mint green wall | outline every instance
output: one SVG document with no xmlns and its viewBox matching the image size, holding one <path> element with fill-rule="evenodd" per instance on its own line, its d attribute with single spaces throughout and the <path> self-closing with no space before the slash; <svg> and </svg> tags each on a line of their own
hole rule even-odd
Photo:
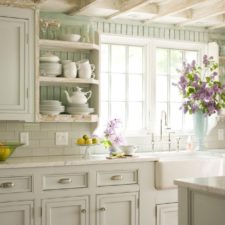
<svg viewBox="0 0 225 225">
<path fill-rule="evenodd" d="M 209 42 L 209 33 L 206 29 L 202 28 L 192 28 L 194 27 L 186 28 L 180 28 L 172 25 L 152 24 L 147 25 L 139 22 L 121 21 L 123 22 L 117 20 L 113 21 L 106 20 L 94 18 L 85 17 L 69 16 L 63 14 L 55 13 L 45 13 L 41 12 L 41 18 L 56 19 L 62 23 L 62 30 L 68 29 L 79 30 L 79 27 L 85 24 L 90 23 L 93 25 L 94 29 L 100 32 L 113 34 L 134 36 L 165 39 L 170 40 L 192 41 L 197 42 Z"/>
</svg>

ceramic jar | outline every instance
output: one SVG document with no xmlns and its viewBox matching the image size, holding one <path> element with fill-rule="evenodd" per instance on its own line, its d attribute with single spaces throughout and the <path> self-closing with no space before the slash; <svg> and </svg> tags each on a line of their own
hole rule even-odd
<svg viewBox="0 0 225 225">
<path fill-rule="evenodd" d="M 95 66 L 94 64 L 90 64 L 89 60 L 82 60 L 78 62 L 77 61 L 79 73 L 79 78 L 88 79 L 96 77 L 94 76 L 96 75 L 92 72 L 95 70 Z"/>
<path fill-rule="evenodd" d="M 63 63 L 63 76 L 69 78 L 76 78 L 77 76 L 77 67 L 75 62 L 68 62 L 70 61 Z"/>
</svg>

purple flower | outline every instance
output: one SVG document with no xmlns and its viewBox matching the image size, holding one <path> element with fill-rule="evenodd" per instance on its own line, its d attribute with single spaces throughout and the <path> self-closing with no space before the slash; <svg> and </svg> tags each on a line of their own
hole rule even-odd
<svg viewBox="0 0 225 225">
<path fill-rule="evenodd" d="M 190 113 L 195 113 L 196 111 L 200 111 L 209 116 L 218 111 L 225 106 L 225 84 L 223 85 L 215 78 L 219 74 L 214 70 L 219 66 L 213 61 L 213 57 L 209 57 L 205 54 L 203 58 L 203 63 L 204 67 L 197 66 L 195 61 L 193 60 L 191 64 L 183 63 L 183 69 L 180 76 L 177 84 L 175 85 L 178 89 L 184 100 L 184 101 L 180 108 L 185 113 L 189 112 Z"/>
</svg>

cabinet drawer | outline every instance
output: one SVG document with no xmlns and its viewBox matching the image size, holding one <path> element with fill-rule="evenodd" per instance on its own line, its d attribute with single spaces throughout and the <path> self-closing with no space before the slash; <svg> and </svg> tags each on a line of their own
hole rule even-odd
<svg viewBox="0 0 225 225">
<path fill-rule="evenodd" d="M 5 193 L 15 193 L 21 192 L 19 193 L 28 192 L 32 192 L 32 177 L 30 176 L 22 176 L 20 177 L 0 177 L 0 194 Z"/>
<path fill-rule="evenodd" d="M 103 186 L 118 185 L 137 184 L 138 182 L 138 171 L 136 170 L 120 170 L 116 171 L 101 171 L 97 172 L 97 186 Z"/>
<path fill-rule="evenodd" d="M 43 178 L 43 190 L 47 190 L 64 189 L 83 188 L 88 187 L 88 174 L 86 173 L 76 173 L 74 174 L 56 174 L 44 175 Z"/>
</svg>

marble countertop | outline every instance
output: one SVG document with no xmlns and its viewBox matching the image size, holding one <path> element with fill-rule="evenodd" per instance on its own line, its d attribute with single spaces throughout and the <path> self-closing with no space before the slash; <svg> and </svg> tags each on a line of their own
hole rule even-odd
<svg viewBox="0 0 225 225">
<path fill-rule="evenodd" d="M 132 157 L 121 158 L 113 159 L 106 159 L 107 155 L 98 155 L 92 156 L 88 159 L 86 159 L 76 156 L 53 156 L 31 157 L 26 157 L 10 158 L 6 161 L 4 162 L 0 162 L 0 169 L 17 168 L 41 167 L 57 166 L 61 166 L 82 165 L 100 164 L 121 163 L 128 163 L 137 162 L 150 161 L 154 161 L 158 160 L 158 157 L 150 155 L 143 155 L 139 154 L 141 155 L 136 155 Z"/>
<path fill-rule="evenodd" d="M 175 180 L 175 184 L 181 187 L 183 187 L 205 192 L 214 194 L 225 195 L 225 176 L 219 176 L 215 177 L 189 178 Z"/>
</svg>

